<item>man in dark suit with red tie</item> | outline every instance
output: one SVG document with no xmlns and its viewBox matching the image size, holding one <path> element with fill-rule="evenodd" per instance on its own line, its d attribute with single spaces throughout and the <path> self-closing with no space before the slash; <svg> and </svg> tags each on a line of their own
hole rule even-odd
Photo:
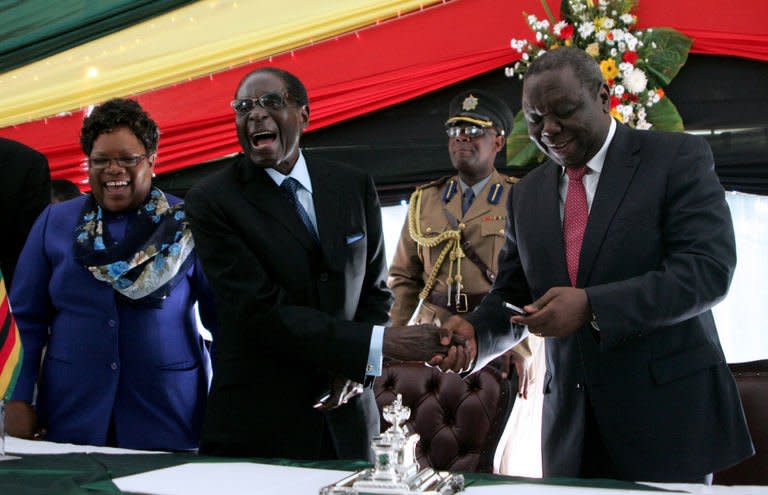
<svg viewBox="0 0 768 495">
<path fill-rule="evenodd" d="M 578 48 L 560 48 L 546 53 L 532 64 L 524 78 L 522 105 L 531 138 L 550 158 L 512 188 L 505 244 L 499 259 L 500 272 L 489 296 L 467 320 L 454 317 L 445 326 L 471 338 L 476 331 L 477 368 L 507 348 L 511 323 L 528 325 L 531 332 L 546 337 L 547 364 L 542 437 L 543 474 L 547 476 L 598 477 L 635 480 L 707 482 L 712 472 L 726 468 L 754 453 L 736 386 L 722 353 L 711 309 L 728 291 L 736 261 L 734 234 L 731 218 L 707 142 L 687 134 L 633 130 L 610 118 L 610 92 L 594 59 Z M 503 300 L 522 307 L 528 316 L 513 316 L 502 308 Z"/>
<path fill-rule="evenodd" d="M 0 267 L 6 279 L 6 287 L 10 290 L 17 260 L 29 232 L 36 218 L 50 202 L 50 173 L 46 157 L 37 151 L 19 142 L 0 138 L 0 211 L 0 230 L 4 239 L 0 244 Z"/>
<path fill-rule="evenodd" d="M 310 459 L 354 458 L 371 460 L 370 440 L 379 432 L 378 411 L 369 383 L 380 373 L 382 355 L 404 360 L 440 360 L 442 356 L 462 367 L 456 357 L 465 351 L 441 345 L 439 329 L 432 326 L 385 328 L 392 297 L 386 286 L 386 267 L 379 200 L 370 175 L 339 163 L 328 163 L 302 154 L 298 140 L 309 122 L 309 104 L 306 89 L 296 76 L 275 68 L 261 68 L 249 74 L 242 80 L 233 103 L 238 137 L 244 152 L 235 164 L 207 178 L 188 192 L 186 207 L 200 259 L 215 296 L 220 328 L 214 338 L 214 377 L 203 429 L 201 451 L 209 454 Z"/>
</svg>

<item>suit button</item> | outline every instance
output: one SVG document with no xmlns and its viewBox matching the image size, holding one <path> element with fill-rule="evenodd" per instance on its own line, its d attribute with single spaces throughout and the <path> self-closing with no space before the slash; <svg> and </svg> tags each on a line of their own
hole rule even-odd
<svg viewBox="0 0 768 495">
<path fill-rule="evenodd" d="M 427 227 L 426 230 L 427 233 L 431 233 L 432 232 L 432 228 L 431 227 Z"/>
<path fill-rule="evenodd" d="M 111 327 L 115 327 L 116 325 L 116 321 L 111 319 L 108 322 L 108 326 Z"/>
<path fill-rule="evenodd" d="M 328 278 L 328 274 L 325 272 L 324 272 L 319 275 L 319 281 L 322 282 L 327 282 L 329 277 Z"/>
<path fill-rule="evenodd" d="M 458 227 L 460 230 L 464 230 L 466 228 L 466 224 L 462 223 L 461 222 L 458 226 Z"/>
<path fill-rule="evenodd" d="M 113 370 L 117 370 L 118 366 L 117 367 L 117 363 L 114 362 L 110 364 L 110 368 Z"/>
<path fill-rule="evenodd" d="M 583 387 L 581 383 L 577 383 L 576 385 L 576 389 L 578 390 L 582 390 Z"/>
</svg>

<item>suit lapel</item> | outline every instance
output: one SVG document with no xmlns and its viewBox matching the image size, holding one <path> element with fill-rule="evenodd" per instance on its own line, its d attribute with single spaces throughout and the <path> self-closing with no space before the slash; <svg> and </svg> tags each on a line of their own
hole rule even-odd
<svg viewBox="0 0 768 495">
<path fill-rule="evenodd" d="M 551 286 L 570 285 L 566 261 L 560 211 L 559 183 L 561 171 L 560 166 L 550 160 L 541 166 L 546 168 L 542 170 L 543 176 L 541 180 L 536 181 L 537 187 L 534 191 L 533 207 L 530 212 L 524 213 L 533 220 L 531 227 L 534 231 L 537 241 L 535 248 L 539 251 L 536 255 L 538 259 L 545 259 L 550 265 L 550 272 L 553 279 L 551 282 Z"/>
<path fill-rule="evenodd" d="M 307 165 L 313 188 L 313 200 L 322 250 L 327 265 L 335 267 L 340 259 L 345 259 L 340 254 L 343 248 L 342 242 L 346 233 L 344 230 L 346 217 L 344 213 L 342 199 L 344 188 L 342 183 L 343 177 L 334 178 L 331 167 L 307 160 Z"/>
<path fill-rule="evenodd" d="M 245 198 L 263 213 L 273 218 L 278 225 L 286 232 L 293 237 L 308 250 L 316 249 L 315 242 L 293 207 L 274 182 L 265 171 L 252 165 L 247 158 L 242 157 L 238 164 L 238 175 L 243 187 Z"/>
<path fill-rule="evenodd" d="M 637 143 L 633 138 L 631 130 L 619 124 L 613 139 L 608 149 L 591 209 L 583 240 L 576 286 L 584 287 L 588 281 L 595 260 L 606 235 L 609 226 L 625 195 L 639 164 L 639 148 Z"/>
</svg>

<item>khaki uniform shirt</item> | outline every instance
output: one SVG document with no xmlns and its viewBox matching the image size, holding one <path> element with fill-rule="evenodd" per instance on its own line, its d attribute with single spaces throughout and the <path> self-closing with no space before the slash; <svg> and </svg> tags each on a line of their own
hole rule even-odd
<svg viewBox="0 0 768 495">
<path fill-rule="evenodd" d="M 504 233 L 507 211 L 506 204 L 512 184 L 518 180 L 494 171 L 483 190 L 477 196 L 465 215 L 461 215 L 461 193 L 458 177 L 446 177 L 421 186 L 422 196 L 419 218 L 422 236 L 435 237 L 447 230 L 455 229 L 450 218 L 456 219 L 457 227 L 462 231 L 462 242 L 469 241 L 473 249 L 494 275 L 498 273 L 497 258 L 504 242 Z M 394 293 L 395 301 L 390 313 L 393 326 L 406 325 L 413 315 L 416 323 L 439 323 L 447 320 L 453 313 L 445 306 L 425 301 L 417 316 L 413 314 L 418 305 L 419 295 L 425 285 L 446 242 L 430 248 L 418 245 L 411 237 L 406 219 L 394 259 L 390 268 L 388 286 Z M 485 273 L 468 256 L 461 259 L 462 292 L 471 295 L 483 295 L 489 292 L 491 283 Z M 436 281 L 431 292 L 448 296 L 447 282 L 450 261 L 447 255 L 439 270 Z M 456 191 L 445 203 L 444 195 L 452 179 Z M 489 198 L 489 194 L 498 185 L 502 186 L 498 197 Z M 455 296 L 455 286 L 450 290 Z"/>
</svg>

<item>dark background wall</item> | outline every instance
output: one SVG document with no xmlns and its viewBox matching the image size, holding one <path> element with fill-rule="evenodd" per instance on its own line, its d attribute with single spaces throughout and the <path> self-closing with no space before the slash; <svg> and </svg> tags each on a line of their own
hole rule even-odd
<svg viewBox="0 0 768 495">
<path fill-rule="evenodd" d="M 447 114 L 448 103 L 455 93 L 465 89 L 478 88 L 493 92 L 506 100 L 515 113 L 520 109 L 521 81 L 505 77 L 503 67 L 400 104 L 325 128 L 308 133 L 302 138 L 302 146 L 308 155 L 317 155 L 365 169 L 374 175 L 383 204 L 392 204 L 406 198 L 417 184 L 451 173 L 443 127 Z M 768 64 L 734 57 L 693 55 L 665 91 L 682 115 L 687 130 L 704 133 L 713 150 L 718 173 L 725 188 L 768 195 Z M 234 159 L 226 158 L 158 177 L 155 182 L 164 190 L 181 195 L 201 177 Z M 529 169 L 507 168 L 502 157 L 497 158 L 497 167 L 512 175 L 523 176 Z"/>
</svg>

